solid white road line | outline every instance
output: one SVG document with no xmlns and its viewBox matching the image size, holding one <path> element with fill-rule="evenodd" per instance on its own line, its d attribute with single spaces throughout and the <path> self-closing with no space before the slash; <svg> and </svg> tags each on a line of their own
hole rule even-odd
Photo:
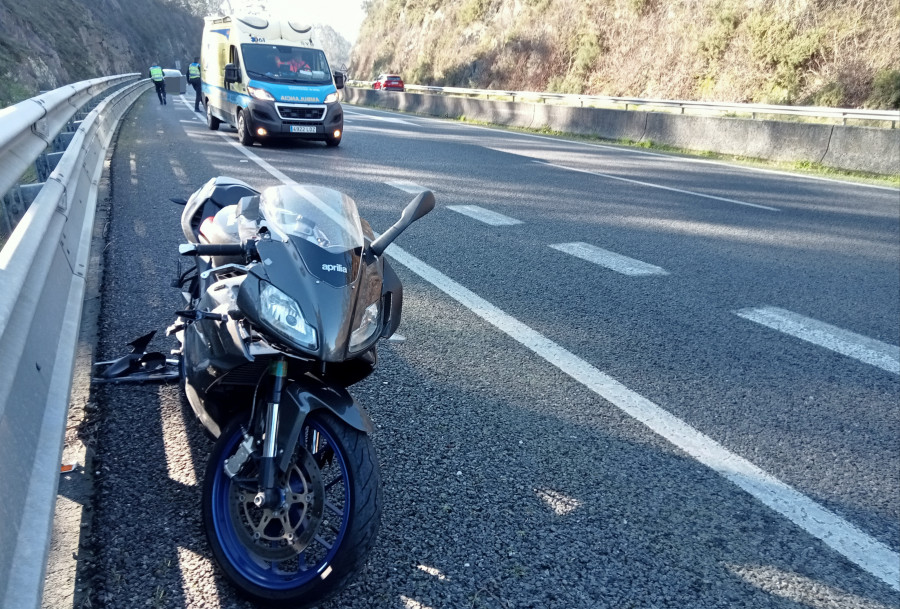
<svg viewBox="0 0 900 609">
<path fill-rule="evenodd" d="M 386 181 L 385 184 L 412 194 L 418 194 L 427 190 L 426 188 L 406 180 L 399 180 L 395 181 Z"/>
<path fill-rule="evenodd" d="M 580 169 L 542 161 L 535 160 L 534 162 L 552 167 L 572 171 L 584 173 L 610 179 L 636 184 L 643 186 L 665 190 L 720 201 L 776 212 L 780 211 L 779 209 L 767 206 L 726 198 L 685 190 L 655 184 L 601 173 L 588 170 Z"/>
<path fill-rule="evenodd" d="M 568 139 L 564 136 L 549 136 L 526 133 L 517 133 L 513 134 L 521 138 L 543 140 L 556 144 L 563 143 L 581 147 L 599 149 L 642 156 L 660 157 L 675 162 L 691 164 L 702 164 L 711 165 L 732 170 L 738 170 L 776 175 L 801 180 L 811 180 L 874 189 L 898 192 L 896 187 L 885 186 L 848 181 L 786 171 L 754 167 L 731 162 L 681 156 L 659 152 L 653 152 L 625 145 L 607 145 L 584 142 Z M 478 129 L 497 134 L 513 135 L 502 126 L 487 127 L 459 122 L 449 118 L 428 118 L 420 116 L 421 122 L 430 121 L 446 126 L 448 123 L 470 129 Z M 484 146 L 488 148 L 506 152 L 505 150 Z M 376 113 L 378 110 L 367 108 Z M 380 112 L 389 113 L 383 110 Z"/>
<path fill-rule="evenodd" d="M 738 316 L 790 335 L 805 341 L 828 349 L 895 374 L 900 374 L 900 347 L 881 342 L 790 311 L 771 306 L 764 306 L 757 308 L 748 308 L 735 311 Z"/>
<path fill-rule="evenodd" d="M 392 244 L 385 252 L 392 258 L 467 308 L 615 406 L 702 463 L 720 474 L 842 555 L 896 590 L 900 591 L 900 555 L 853 525 L 740 456 L 732 453 L 715 441 L 524 324 L 430 266 Z"/>
<path fill-rule="evenodd" d="M 660 267 L 646 263 L 582 242 L 554 244 L 549 247 L 628 276 L 665 275 L 670 274 Z"/>
<path fill-rule="evenodd" d="M 548 339 L 425 263 L 392 244 L 385 253 L 461 304 L 618 408 L 702 463 L 714 470 L 839 553 L 894 589 L 900 591 L 900 555 L 856 527 L 744 459 L 728 451 L 716 442 Z M 234 147 L 284 184 L 293 185 L 297 183 L 237 142 L 229 140 Z"/>
<path fill-rule="evenodd" d="M 445 207 L 450 210 L 467 216 L 492 226 L 501 226 L 522 224 L 521 221 L 481 207 L 473 205 L 449 205 Z"/>
</svg>

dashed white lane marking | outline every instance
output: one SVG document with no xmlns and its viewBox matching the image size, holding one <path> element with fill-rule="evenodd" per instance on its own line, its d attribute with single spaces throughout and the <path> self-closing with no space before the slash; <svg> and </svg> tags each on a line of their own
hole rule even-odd
<svg viewBox="0 0 900 609">
<path fill-rule="evenodd" d="M 856 527 L 738 455 L 732 453 L 713 440 L 532 329 L 392 243 L 385 253 L 503 332 L 656 433 L 735 484 L 892 588 L 900 592 L 900 555 Z M 296 182 L 234 140 L 232 146 L 284 184 L 291 185 Z"/>
<path fill-rule="evenodd" d="M 354 112 L 347 112 L 345 109 L 345 115 L 351 116 L 355 119 L 370 120 L 397 124 L 412 125 L 416 125 L 413 122 L 399 118 L 379 116 Z"/>
<path fill-rule="evenodd" d="M 600 396 L 680 449 L 738 486 L 889 586 L 900 591 L 900 555 L 855 526 L 745 459 L 729 451 L 717 442 L 625 386 L 425 263 L 392 244 L 386 251 L 389 256 L 469 309 L 474 313 Z"/>
<path fill-rule="evenodd" d="M 735 312 L 738 316 L 825 348 L 896 374 L 900 374 L 900 347 L 881 342 L 790 311 L 771 306 L 741 309 Z"/>
<path fill-rule="evenodd" d="M 634 259 L 582 242 L 554 244 L 549 247 L 628 276 L 669 275 L 667 271 L 660 267 Z"/>
<path fill-rule="evenodd" d="M 418 194 L 427 190 L 429 190 L 413 182 L 402 180 L 398 180 L 396 181 L 386 181 L 385 184 L 412 194 Z"/>
<path fill-rule="evenodd" d="M 669 187 L 657 184 L 625 178 L 588 170 L 570 167 L 562 165 L 537 160 L 533 162 L 556 168 L 583 173 L 644 186 L 659 189 L 720 201 L 776 212 L 781 211 L 776 208 L 737 200 Z"/>
<path fill-rule="evenodd" d="M 492 226 L 501 226 L 522 224 L 522 221 L 504 215 L 475 205 L 451 205 L 445 207 L 450 210 L 472 218 Z"/>
</svg>

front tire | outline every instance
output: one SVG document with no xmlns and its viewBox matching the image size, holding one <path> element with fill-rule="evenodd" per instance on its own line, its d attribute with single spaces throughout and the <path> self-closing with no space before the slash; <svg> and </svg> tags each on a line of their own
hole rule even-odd
<svg viewBox="0 0 900 609">
<path fill-rule="evenodd" d="M 234 455 L 243 438 L 242 420 L 232 421 L 221 434 L 210 456 L 203 488 L 202 507 L 205 532 L 218 565 L 242 595 L 265 606 L 304 608 L 316 605 L 345 588 L 362 567 L 374 543 L 379 526 L 382 501 L 380 475 L 372 445 L 367 435 L 350 427 L 329 412 L 320 409 L 308 415 L 301 432 L 289 472 L 278 476 L 287 504 L 279 513 L 255 507 L 252 501 L 257 489 L 258 468 L 252 456 L 232 479 L 224 471 L 225 461 Z"/>
<path fill-rule="evenodd" d="M 240 143 L 244 146 L 252 146 L 254 139 L 250 132 L 250 127 L 244 111 L 239 111 L 238 115 L 237 124 L 238 138 Z"/>
</svg>

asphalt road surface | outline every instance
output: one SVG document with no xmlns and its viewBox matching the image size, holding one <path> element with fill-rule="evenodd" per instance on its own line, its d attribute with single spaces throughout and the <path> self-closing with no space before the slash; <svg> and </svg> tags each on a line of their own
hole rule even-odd
<svg viewBox="0 0 900 609">
<path fill-rule="evenodd" d="M 384 479 L 383 521 L 376 548 L 353 586 L 323 607 L 336 608 L 880 608 L 900 605 L 900 195 L 894 190 L 769 172 L 631 149 L 580 143 L 347 106 L 344 142 L 336 149 L 312 142 L 242 148 L 227 125 L 213 133 L 182 97 L 163 107 L 147 92 L 123 122 L 113 158 L 98 360 L 121 355 L 127 342 L 155 328 L 160 332 L 150 348 L 167 351 L 175 345 L 163 335 L 180 298 L 169 284 L 176 271 L 180 208 L 167 199 L 186 196 L 214 175 L 231 175 L 258 187 L 295 182 L 330 186 L 351 196 L 377 232 L 385 230 L 419 189 L 433 190 L 439 206 L 387 250 L 406 290 L 401 343 L 382 343 L 376 374 L 350 389 L 377 423 L 373 437 Z M 98 386 L 96 393 L 92 561 L 83 590 L 83 606 L 131 609 L 143 607 L 244 608 L 211 560 L 200 522 L 200 479 L 212 446 L 172 385 Z"/>
</svg>

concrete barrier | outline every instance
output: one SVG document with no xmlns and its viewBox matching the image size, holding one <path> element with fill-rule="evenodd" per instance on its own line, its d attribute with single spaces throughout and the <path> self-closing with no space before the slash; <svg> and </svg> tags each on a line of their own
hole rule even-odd
<svg viewBox="0 0 900 609">
<path fill-rule="evenodd" d="M 387 92 L 348 87 L 344 91 L 344 99 L 349 103 L 448 118 L 464 118 L 498 125 L 537 129 L 548 128 L 558 132 L 593 136 L 614 141 L 650 142 L 684 149 L 750 157 L 774 161 L 820 163 L 831 168 L 885 174 L 900 174 L 900 129 L 882 129 L 781 121 L 769 121 L 720 117 L 702 117 L 664 113 L 576 107 L 522 102 L 510 102 L 427 94 Z"/>
<path fill-rule="evenodd" d="M 896 174 L 900 172 L 900 129 L 878 129 L 846 126 L 835 128 L 827 150 L 822 160 L 822 164 L 831 167 L 856 169 L 884 174 Z"/>
<path fill-rule="evenodd" d="M 648 113 L 647 126 L 643 141 L 658 143 L 691 150 L 702 150 L 724 154 L 737 155 L 776 161 L 805 161 L 820 162 L 825 154 L 834 126 L 830 125 L 773 121 L 757 121 L 745 119 L 689 116 Z"/>
<path fill-rule="evenodd" d="M 554 131 L 588 136 L 592 135 L 604 139 L 622 141 L 642 141 L 647 127 L 647 120 L 650 114 L 645 112 L 630 112 L 622 110 L 600 110 L 593 108 L 554 106 L 535 104 L 535 114 L 534 125 L 536 129 L 546 127 Z"/>
</svg>

